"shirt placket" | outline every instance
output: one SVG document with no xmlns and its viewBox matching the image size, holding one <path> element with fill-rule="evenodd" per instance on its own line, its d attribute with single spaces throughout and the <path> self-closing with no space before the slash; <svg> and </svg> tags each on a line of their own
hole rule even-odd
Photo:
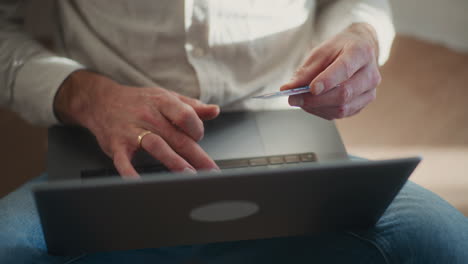
<svg viewBox="0 0 468 264">
<path fill-rule="evenodd" d="M 185 45 L 185 49 L 188 59 L 196 73 L 199 84 L 200 92 L 200 100 L 204 102 L 211 102 L 214 95 L 214 91 L 211 87 L 216 87 L 216 79 L 211 77 L 217 75 L 213 73 L 214 64 L 209 62 L 213 62 L 212 54 L 210 54 L 209 39 L 209 0 L 189 0 L 185 2 L 185 30 L 186 36 Z"/>
</svg>

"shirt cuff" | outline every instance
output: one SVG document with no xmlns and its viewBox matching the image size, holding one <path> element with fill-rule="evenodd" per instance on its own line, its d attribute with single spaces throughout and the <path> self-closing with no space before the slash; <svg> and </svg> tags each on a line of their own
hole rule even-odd
<svg viewBox="0 0 468 264">
<path fill-rule="evenodd" d="M 345 0 L 343 1 L 337 1 L 336 4 L 326 7 L 320 15 L 318 23 L 318 31 L 321 41 L 328 39 L 332 37 L 345 29 L 353 23 L 367 23 L 375 29 L 379 47 L 379 65 L 383 65 L 388 59 L 390 55 L 392 43 L 395 36 L 395 31 L 392 20 L 392 14 L 390 6 L 387 1 L 375 1 L 363 0 L 361 1 Z"/>
<path fill-rule="evenodd" d="M 395 35 L 395 31 L 392 20 L 391 15 L 390 7 L 386 10 L 381 9 L 371 6 L 361 5 L 353 10 L 353 23 L 357 23 L 361 22 L 370 24 L 375 30 L 377 37 L 379 48 L 379 65 L 383 65 L 387 61 L 389 57 L 391 52 L 391 48 Z"/>
<path fill-rule="evenodd" d="M 19 113 L 23 118 L 32 123 L 47 126 L 59 123 L 55 115 L 53 107 L 55 95 L 63 82 L 71 73 L 77 70 L 86 68 L 78 62 L 66 58 L 51 55 L 52 56 L 42 56 L 33 58 L 26 62 L 17 73 L 13 90 L 13 110 Z"/>
</svg>

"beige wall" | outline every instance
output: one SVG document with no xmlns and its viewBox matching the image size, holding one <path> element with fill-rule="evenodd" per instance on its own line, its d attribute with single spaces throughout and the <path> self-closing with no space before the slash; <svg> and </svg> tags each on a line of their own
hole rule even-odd
<svg viewBox="0 0 468 264">
<path fill-rule="evenodd" d="M 444 45 L 459 51 L 468 52 L 468 0 L 390 0 L 392 5 L 396 28 L 398 33 L 415 37 L 425 40 Z"/>
</svg>

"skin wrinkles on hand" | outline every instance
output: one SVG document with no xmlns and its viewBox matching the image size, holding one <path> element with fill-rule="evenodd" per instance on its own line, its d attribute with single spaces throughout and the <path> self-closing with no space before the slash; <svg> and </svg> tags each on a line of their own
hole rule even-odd
<svg viewBox="0 0 468 264">
<path fill-rule="evenodd" d="M 70 75 L 61 86 L 54 101 L 54 108 L 59 120 L 66 124 L 79 125 L 89 129 L 95 136 L 101 148 L 114 162 L 115 167 L 122 176 L 133 178 L 139 177 L 131 163 L 132 157 L 138 149 L 138 135 L 148 130 L 152 132 L 141 139 L 141 147 L 172 171 L 190 171 L 219 169 L 215 163 L 197 143 L 203 136 L 204 130 L 202 121 L 216 118 L 219 113 L 219 107 L 215 105 L 208 105 L 196 100 L 159 87 L 153 87 L 139 88 L 121 85 L 108 78 L 98 74 L 84 70 L 80 70 Z"/>
<path fill-rule="evenodd" d="M 363 23 L 358 23 L 352 25 L 342 32 L 314 49 L 304 63 L 296 71 L 292 79 L 286 84 L 282 86 L 280 90 L 287 90 L 306 85 L 310 86 L 310 93 L 290 96 L 289 101 L 290 105 L 299 107 L 310 113 L 329 120 L 351 116 L 359 112 L 376 98 L 376 88 L 381 80 L 378 64 L 378 45 L 376 34 L 370 25 Z"/>
<path fill-rule="evenodd" d="M 102 75 L 86 70 L 80 70 L 71 74 L 61 85 L 54 102 L 54 110 L 57 116 L 63 123 L 82 126 L 90 130 L 95 136 L 102 150 L 112 159 L 117 170 L 124 177 L 135 178 L 139 177 L 131 163 L 132 158 L 138 148 L 138 136 L 149 129 L 152 133 L 145 135 L 141 142 L 141 147 L 172 171 L 190 171 L 219 169 L 215 163 L 197 143 L 204 136 L 203 120 L 215 119 L 219 113 L 219 107 L 215 105 L 208 105 L 196 100 L 159 87 L 133 87 L 122 85 Z M 375 33 L 368 24 L 353 24 L 341 33 L 313 50 L 303 65 L 298 68 L 290 82 L 282 86 L 281 90 L 291 89 L 306 85 L 310 85 L 311 93 L 291 96 L 288 102 L 294 106 L 298 106 L 308 112 L 329 120 L 354 115 L 375 99 L 377 86 L 381 79 L 377 63 L 378 45 Z"/>
</svg>

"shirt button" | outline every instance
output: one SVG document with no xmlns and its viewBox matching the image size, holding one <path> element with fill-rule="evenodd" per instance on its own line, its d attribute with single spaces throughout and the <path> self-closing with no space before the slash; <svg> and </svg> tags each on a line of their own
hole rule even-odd
<svg viewBox="0 0 468 264">
<path fill-rule="evenodd" d="M 192 52 L 193 50 L 193 45 L 189 43 L 187 43 L 186 45 L 185 43 L 185 48 L 188 52 Z"/>
</svg>

